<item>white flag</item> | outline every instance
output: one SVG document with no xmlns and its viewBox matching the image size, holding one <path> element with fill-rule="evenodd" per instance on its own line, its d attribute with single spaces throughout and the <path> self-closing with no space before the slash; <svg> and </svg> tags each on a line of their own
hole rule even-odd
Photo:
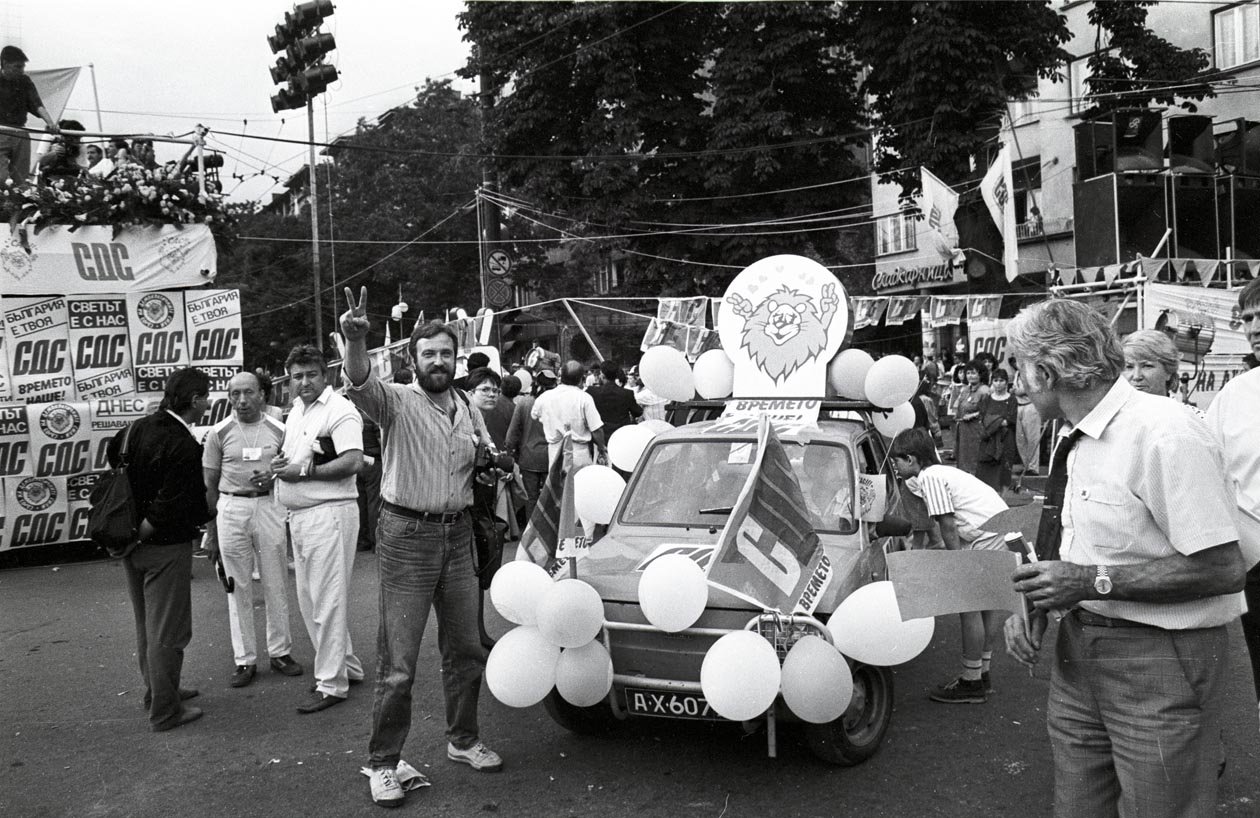
<svg viewBox="0 0 1260 818">
<path fill-rule="evenodd" d="M 1003 238 L 1004 246 L 1003 259 L 1007 281 L 1012 281 L 1019 275 L 1016 227 L 1016 217 L 1014 212 L 1012 167 L 1008 148 L 1003 146 L 994 162 L 988 170 L 981 184 L 982 197 Z"/>
<path fill-rule="evenodd" d="M 925 168 L 921 168 L 922 203 L 928 226 L 941 237 L 940 245 L 942 253 L 946 255 L 958 245 L 958 233 L 953 219 L 958 206 L 959 196 L 954 190 Z"/>
</svg>

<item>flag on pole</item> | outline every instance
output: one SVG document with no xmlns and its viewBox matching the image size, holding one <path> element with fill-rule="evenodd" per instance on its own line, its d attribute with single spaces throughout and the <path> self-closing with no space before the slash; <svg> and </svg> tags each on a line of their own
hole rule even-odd
<svg viewBox="0 0 1260 818">
<path fill-rule="evenodd" d="M 1012 282 L 1018 275 L 1018 245 L 1016 231 L 1016 215 L 1014 211 L 1012 166 L 1008 147 L 1003 146 L 994 162 L 988 170 L 981 184 L 982 197 L 1004 241 L 1003 262 L 1007 280 Z"/>
<path fill-rule="evenodd" d="M 555 557 L 562 538 L 577 536 L 577 517 L 574 505 L 573 474 L 565 472 L 563 450 L 551 464 L 537 502 L 519 542 L 516 559 L 531 561 L 546 569 L 551 576 L 555 577 L 567 567 L 567 559 Z"/>
<path fill-rule="evenodd" d="M 943 254 L 947 254 L 958 245 L 958 233 L 953 219 L 959 203 L 959 196 L 954 190 L 925 168 L 921 167 L 921 182 L 924 211 L 926 215 L 928 226 L 940 236 L 939 244 Z"/>
<path fill-rule="evenodd" d="M 766 609 L 788 614 L 796 611 L 812 614 L 832 577 L 832 567 L 814 530 L 803 493 L 793 470 L 787 453 L 766 416 L 762 416 L 759 424 L 757 454 L 748 479 L 720 537 L 708 574 L 709 583 Z"/>
</svg>

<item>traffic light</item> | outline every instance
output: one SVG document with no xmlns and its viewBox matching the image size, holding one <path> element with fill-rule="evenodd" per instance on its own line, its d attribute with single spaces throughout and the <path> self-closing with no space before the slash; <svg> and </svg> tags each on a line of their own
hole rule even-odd
<svg viewBox="0 0 1260 818">
<path fill-rule="evenodd" d="M 323 63 L 324 57 L 336 47 L 334 35 L 316 31 L 324 19 L 334 13 L 333 0 L 314 0 L 294 6 L 292 11 L 285 13 L 284 22 L 276 25 L 274 34 L 266 37 L 272 52 L 280 54 L 274 66 L 269 69 L 273 83 L 286 86 L 271 97 L 273 112 L 302 107 L 314 96 L 326 90 L 339 77 L 336 68 Z"/>
</svg>

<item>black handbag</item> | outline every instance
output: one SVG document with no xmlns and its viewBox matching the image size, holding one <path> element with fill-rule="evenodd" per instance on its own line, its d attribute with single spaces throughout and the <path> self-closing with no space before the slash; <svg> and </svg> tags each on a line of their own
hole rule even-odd
<svg viewBox="0 0 1260 818">
<path fill-rule="evenodd" d="M 106 550 L 110 557 L 120 559 L 129 555 L 139 543 L 137 510 L 127 471 L 128 467 L 129 443 L 133 425 L 129 425 L 125 431 L 120 449 L 118 466 L 103 474 L 91 491 L 89 498 L 90 504 L 87 532 L 92 541 Z"/>
</svg>

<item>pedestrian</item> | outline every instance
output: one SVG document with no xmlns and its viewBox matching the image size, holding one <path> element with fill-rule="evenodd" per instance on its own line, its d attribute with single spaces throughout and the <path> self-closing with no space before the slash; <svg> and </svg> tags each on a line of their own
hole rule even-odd
<svg viewBox="0 0 1260 818">
<path fill-rule="evenodd" d="M 559 386 L 538 397 L 531 412 L 532 417 L 542 424 L 549 448 L 548 459 L 552 463 L 563 451 L 566 471 L 594 463 L 593 447 L 602 452 L 606 446 L 602 420 L 590 394 L 581 389 L 586 369 L 579 362 L 570 360 L 562 367 Z"/>
<path fill-rule="evenodd" d="M 940 536 L 948 550 L 1003 550 L 1005 546 L 1003 534 L 982 530 L 981 525 L 1008 507 L 997 492 L 974 476 L 957 468 L 941 465 L 929 433 L 922 429 L 911 429 L 899 433 L 893 440 L 889 455 L 896 473 L 904 480 L 911 493 L 923 500 L 929 516 L 939 527 Z M 993 646 L 1000 640 L 1006 613 L 998 611 L 974 611 L 960 614 L 962 641 L 962 671 L 959 677 L 936 688 L 929 696 L 934 701 L 944 703 L 985 703 L 991 688 L 990 674 Z"/>
<path fill-rule="evenodd" d="M 1038 475 L 1040 467 L 1040 449 L 1042 433 L 1042 422 L 1036 407 L 1032 402 L 1022 384 L 1017 382 L 1014 389 L 1017 409 L 1016 420 L 1016 447 L 1022 467 L 1020 485 L 1024 477 Z"/>
<path fill-rule="evenodd" d="M 624 386 L 626 376 L 616 361 L 606 360 L 600 363 L 601 382 L 595 386 L 588 388 L 587 392 L 592 398 L 603 423 L 605 439 L 611 439 L 612 435 L 619 429 L 637 422 L 643 415 L 643 409 L 638 403 L 633 392 Z"/>
<path fill-rule="evenodd" d="M 642 420 L 666 420 L 665 408 L 669 401 L 665 398 L 658 396 L 643 383 L 637 366 L 632 366 L 627 374 L 627 386 L 633 391 L 636 401 L 642 409 Z"/>
<path fill-rule="evenodd" d="M 1055 816 L 1204 816 L 1216 813 L 1223 685 L 1229 652 L 1226 625 L 1240 614 L 1245 573 L 1224 481 L 1222 455 L 1204 423 L 1169 400 L 1136 391 L 1122 376 L 1124 360 L 1120 344 L 1107 320 L 1087 305 L 1070 299 L 1053 299 L 1025 309 L 1008 326 L 1008 342 L 1026 390 L 1043 418 L 1062 418 L 1074 427 L 1060 437 L 1052 462 L 1038 544 L 1038 561 L 1015 569 L 1015 587 L 1034 607 L 1028 619 L 1012 616 L 1004 627 L 1008 652 L 1024 664 L 1036 663 L 1050 612 L 1062 612 L 1051 673 L 1047 717 L 1055 767 Z"/>
<path fill-rule="evenodd" d="M 526 496 L 524 516 L 526 520 L 532 515 L 549 468 L 548 446 L 542 424 L 532 417 L 532 410 L 538 396 L 557 386 L 556 376 L 549 370 L 543 370 L 535 374 L 530 396 L 522 395 L 517 400 L 506 440 L 506 452 L 514 457 L 520 470 Z"/>
<path fill-rule="evenodd" d="M 379 514 L 381 467 L 380 461 L 381 443 L 379 426 L 360 412 L 360 418 L 363 425 L 363 467 L 356 476 L 357 503 L 359 511 L 359 526 L 356 541 L 356 551 L 373 551 L 375 544 L 375 535 Z"/>
<path fill-rule="evenodd" d="M 465 390 L 475 406 L 479 409 L 494 446 L 500 451 L 505 450 L 507 434 L 514 411 L 514 406 L 510 399 L 504 397 L 502 393 L 502 377 L 488 366 L 471 371 L 465 380 Z"/>
<path fill-rule="evenodd" d="M 315 651 L 313 673 L 316 681 L 309 699 L 297 707 L 298 713 L 312 714 L 346 701 L 349 683 L 362 681 L 365 671 L 354 653 L 349 630 L 349 590 L 359 525 L 355 477 L 363 462 L 362 420 L 356 408 L 328 385 L 324 354 L 315 346 L 299 345 L 289 353 L 285 366 L 295 398 L 286 422 L 282 451 L 271 460 L 277 498 L 286 509 L 294 556 L 296 589 L 300 612 Z"/>
<path fill-rule="evenodd" d="M 6 45 L 0 51 L 0 125 L 16 128 L 24 128 L 29 114 L 37 115 L 45 121 L 47 131 L 55 135 L 61 133 L 58 124 L 45 107 L 33 82 L 25 72 L 27 57 L 21 49 L 12 45 Z M 27 134 L 5 134 L 0 134 L 0 187 L 10 178 L 15 186 L 26 182 L 30 164 L 31 140 Z"/>
<path fill-rule="evenodd" d="M 978 451 L 976 476 L 1000 494 L 1011 485 L 1011 468 L 1018 455 L 1015 443 L 1015 432 L 1018 421 L 1018 409 L 1016 401 L 1009 390 L 1009 376 L 1005 369 L 998 367 L 992 373 L 989 394 L 981 401 L 979 425 L 981 438 Z"/>
<path fill-rule="evenodd" d="M 1230 379 L 1209 406 L 1206 419 L 1210 431 L 1223 451 L 1227 478 L 1234 495 L 1235 517 L 1248 570 L 1245 591 L 1246 611 L 1242 616 L 1242 630 L 1248 648 L 1257 700 L 1260 709 L 1260 411 L 1260 367 L 1256 367 L 1256 359 L 1260 354 L 1260 280 L 1253 280 L 1243 287 L 1238 296 L 1238 318 L 1253 352 L 1248 357 L 1249 371 Z"/>
<path fill-rule="evenodd" d="M 202 450 L 190 427 L 208 409 L 209 378 L 201 369 L 182 368 L 169 375 L 158 411 L 132 423 L 127 452 L 119 452 L 126 430 L 118 432 L 107 446 L 107 461 L 115 468 L 125 454 L 136 511 L 139 543 L 122 561 L 134 614 L 140 672 L 145 685 L 143 702 L 148 711 L 151 731 L 167 731 L 199 719 L 203 710 L 182 703 L 198 695 L 198 691 L 180 687 L 183 656 L 192 634 L 191 578 L 193 546 L 202 537 L 199 528 L 211 519 L 202 472 Z"/>
<path fill-rule="evenodd" d="M 1135 331 L 1123 339 L 1123 349 L 1125 360 L 1124 376 L 1137 391 L 1173 398 L 1178 388 L 1179 353 L 1171 338 L 1165 333 L 1158 330 L 1148 329 Z M 1206 415 L 1191 403 L 1178 400 L 1184 408 L 1202 418 Z"/>
<path fill-rule="evenodd" d="M 377 676 L 369 747 L 370 787 L 372 801 L 383 806 L 400 806 L 404 798 L 396 773 L 412 718 L 412 687 L 422 638 L 431 607 L 437 615 L 447 730 L 447 758 L 487 773 L 501 770 L 503 760 L 480 740 L 477 710 L 487 654 L 478 634 L 480 591 L 472 560 L 472 530 L 468 507 L 473 503 L 473 466 L 490 441 L 480 414 L 451 387 L 459 341 L 449 329 L 439 323 L 417 324 L 409 342 L 417 383 L 407 386 L 383 384 L 372 372 L 365 342 L 369 327 L 366 288 L 361 288 L 357 304 L 349 289 L 345 290 L 350 307 L 339 319 L 346 344 L 344 371 L 351 384 L 348 394 L 352 402 L 381 425 L 383 437 L 382 509 L 377 544 L 380 604 Z"/>
<path fill-rule="evenodd" d="M 978 464 L 982 430 L 980 422 L 982 401 L 989 394 L 988 379 L 988 371 L 981 361 L 972 360 L 963 367 L 964 383 L 958 394 L 955 412 L 954 458 L 956 467 L 974 475 Z"/>
<path fill-rule="evenodd" d="M 228 397 L 234 413 L 214 426 L 206 436 L 202 462 L 209 506 L 218 511 L 207 527 L 206 550 L 221 555 L 225 572 L 235 581 L 235 591 L 227 595 L 229 626 L 235 669 L 228 683 L 236 689 L 252 683 L 257 669 L 257 645 L 254 622 L 254 594 L 251 576 L 256 563 L 266 609 L 267 652 L 271 669 L 287 676 L 301 676 L 304 668 L 292 658 L 283 513 L 273 494 L 274 478 L 270 470 L 271 459 L 281 450 L 285 426 L 264 412 L 263 386 L 255 372 L 241 372 L 228 382 Z"/>
</svg>

